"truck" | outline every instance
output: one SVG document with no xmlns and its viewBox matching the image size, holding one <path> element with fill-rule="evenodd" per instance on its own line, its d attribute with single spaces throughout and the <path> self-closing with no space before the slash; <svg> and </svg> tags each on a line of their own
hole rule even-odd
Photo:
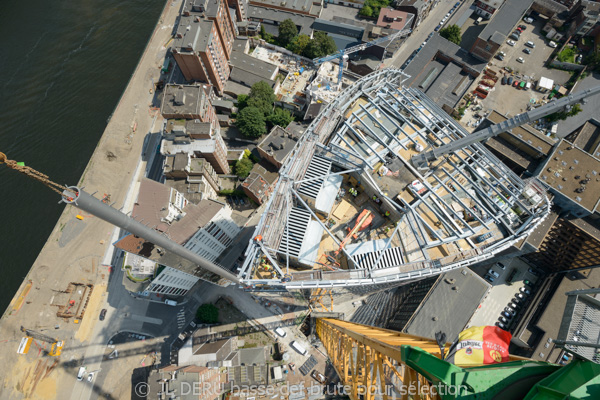
<svg viewBox="0 0 600 400">
<path fill-rule="evenodd" d="M 306 349 L 297 342 L 296 341 L 292 341 L 290 344 L 290 346 L 300 354 L 302 355 L 306 355 L 307 351 Z"/>
</svg>

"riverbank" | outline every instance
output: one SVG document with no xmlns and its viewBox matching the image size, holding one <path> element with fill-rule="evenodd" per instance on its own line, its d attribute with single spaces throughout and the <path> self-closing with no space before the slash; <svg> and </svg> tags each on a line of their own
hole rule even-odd
<svg viewBox="0 0 600 400">
<path fill-rule="evenodd" d="M 0 398 L 68 398 L 75 381 L 76 368 L 92 338 L 87 335 L 77 335 L 82 325 L 87 331 L 98 322 L 99 306 L 94 306 L 84 312 L 82 321 L 68 320 L 56 317 L 69 283 L 94 286 L 93 298 L 103 297 L 109 278 L 109 270 L 103 259 L 111 243 L 114 227 L 92 216 L 83 216 L 83 221 L 77 218 L 77 209 L 66 206 L 46 243 L 0 321 L 0 333 L 3 338 L 0 347 L 6 363 L 20 367 L 11 370 L 3 368 L 3 385 Z M 99 197 L 109 194 L 116 209 L 122 205 L 141 157 L 145 135 L 150 131 L 155 119 L 157 100 L 154 90 L 166 52 L 165 44 L 169 41 L 182 2 L 168 1 L 138 63 L 86 168 L 77 184 Z M 65 342 L 62 357 L 43 357 L 43 348 L 32 347 L 28 355 L 18 355 L 16 351 L 23 335 L 21 325 Z M 43 373 L 38 370 L 43 363 L 49 365 Z M 40 345 L 49 348 L 50 344 L 37 341 Z M 41 208 L 57 206 L 40 204 Z M 35 169 L 35 162 L 27 163 Z M 159 116 L 156 125 L 161 125 Z M 61 177 L 50 177 L 60 181 Z"/>
</svg>

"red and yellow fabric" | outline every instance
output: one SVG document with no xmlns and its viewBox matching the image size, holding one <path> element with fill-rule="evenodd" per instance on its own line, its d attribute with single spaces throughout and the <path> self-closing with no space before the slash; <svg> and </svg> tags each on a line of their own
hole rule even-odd
<svg viewBox="0 0 600 400">
<path fill-rule="evenodd" d="M 459 366 L 474 366 L 500 363 L 508 361 L 509 357 L 508 347 L 512 336 L 510 333 L 495 326 L 483 326 L 479 327 L 472 327 L 460 333 L 454 359 L 454 363 Z"/>
</svg>

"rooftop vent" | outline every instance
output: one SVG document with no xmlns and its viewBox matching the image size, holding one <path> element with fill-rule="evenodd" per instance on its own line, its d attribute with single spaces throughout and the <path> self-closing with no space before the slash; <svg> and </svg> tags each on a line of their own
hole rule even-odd
<svg viewBox="0 0 600 400">
<path fill-rule="evenodd" d="M 582 198 L 578 196 L 577 195 L 576 200 L 579 202 L 583 201 L 582 200 Z"/>
</svg>

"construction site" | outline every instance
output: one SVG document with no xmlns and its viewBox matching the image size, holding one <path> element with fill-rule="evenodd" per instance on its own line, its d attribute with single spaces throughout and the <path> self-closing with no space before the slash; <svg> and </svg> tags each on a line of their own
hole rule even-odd
<svg viewBox="0 0 600 400">
<path fill-rule="evenodd" d="M 541 185 L 519 178 L 478 142 L 453 147 L 467 138 L 468 133 L 421 92 L 401 85 L 406 76 L 399 70 L 384 70 L 370 75 L 342 91 L 309 126 L 280 172 L 281 177 L 251 240 L 239 278 L 249 291 L 281 292 L 299 289 L 342 288 L 365 291 L 397 285 L 492 259 L 500 253 L 517 252 L 523 241 L 549 214 L 551 203 Z M 454 146 L 446 153 L 429 159 L 426 169 L 413 158 L 444 146 Z"/>
</svg>

